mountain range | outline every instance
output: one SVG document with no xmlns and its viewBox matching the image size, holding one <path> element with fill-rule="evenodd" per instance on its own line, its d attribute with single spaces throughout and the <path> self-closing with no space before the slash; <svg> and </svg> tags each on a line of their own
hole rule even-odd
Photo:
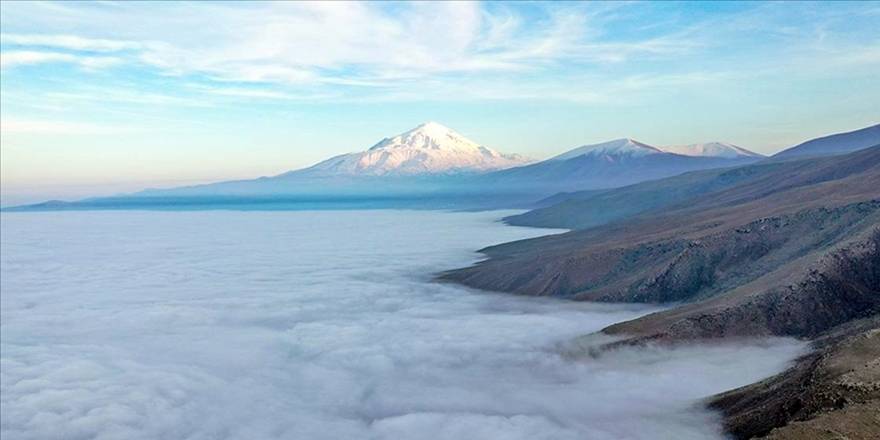
<svg viewBox="0 0 880 440">
<path fill-rule="evenodd" d="M 490 186 L 512 189 L 522 192 L 529 192 L 535 196 L 553 194 L 564 191 L 610 188 L 671 176 L 694 170 L 729 167 L 759 161 L 764 157 L 741 148 L 724 148 L 719 146 L 728 144 L 715 143 L 719 148 L 671 147 L 678 151 L 687 150 L 688 155 L 671 152 L 665 148 L 652 146 L 629 138 L 623 138 L 597 144 L 581 146 L 541 162 L 498 171 L 485 175 L 483 179 Z"/>
<path fill-rule="evenodd" d="M 608 187 L 618 183 L 676 174 L 688 170 L 733 165 L 759 160 L 762 156 L 729 144 L 713 143 L 707 148 L 692 146 L 670 148 L 687 150 L 688 154 L 673 153 L 630 139 L 621 139 L 594 145 L 582 146 L 543 161 L 537 162 L 519 155 L 502 153 L 471 140 L 449 128 L 435 122 L 426 122 L 408 131 L 381 141 L 364 151 L 336 156 L 309 167 L 251 181 L 226 182 L 179 189 L 163 190 L 162 194 L 194 194 L 195 189 L 216 194 L 220 192 L 262 194 L 278 193 L 299 194 L 310 189 L 310 184 L 317 181 L 325 191 L 328 187 L 341 194 L 351 191 L 359 194 L 365 190 L 361 182 L 366 178 L 373 188 L 385 191 L 432 191 L 443 190 L 463 192 L 479 191 L 492 192 L 530 192 L 551 193 L 561 188 Z"/>
<path fill-rule="evenodd" d="M 408 131 L 382 140 L 363 151 L 339 155 L 303 169 L 289 171 L 275 176 L 166 189 L 149 189 L 135 193 L 70 202 L 52 201 L 30 206 L 23 209 L 161 208 L 167 206 L 198 209 L 234 205 L 255 205 L 281 209 L 294 207 L 373 207 L 482 208 L 528 206 L 536 200 L 559 192 L 613 187 L 680 174 L 687 171 L 734 166 L 762 160 L 763 156 L 731 144 L 718 142 L 680 146 L 656 147 L 631 139 L 619 139 L 598 144 L 581 146 L 546 160 L 537 162 L 519 155 L 504 153 L 478 143 L 436 122 L 426 122 Z"/>
</svg>

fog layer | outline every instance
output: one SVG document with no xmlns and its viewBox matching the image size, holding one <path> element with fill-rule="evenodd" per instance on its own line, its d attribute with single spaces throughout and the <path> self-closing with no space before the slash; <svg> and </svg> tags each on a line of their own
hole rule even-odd
<svg viewBox="0 0 880 440">
<path fill-rule="evenodd" d="M 574 361 L 557 349 L 574 337 L 652 311 L 646 307 L 586 304 L 477 292 L 454 285 L 430 282 L 431 273 L 473 263 L 481 246 L 548 233 L 544 230 L 507 227 L 494 221 L 507 213 L 444 213 L 421 211 L 222 212 L 111 212 L 11 213 L 2 214 L 2 376 L 2 438 L 7 439 L 427 439 L 700 439 L 720 437 L 717 420 L 694 403 L 702 397 L 771 375 L 802 350 L 802 345 L 784 339 L 739 346 L 623 350 L 595 359 Z"/>
</svg>

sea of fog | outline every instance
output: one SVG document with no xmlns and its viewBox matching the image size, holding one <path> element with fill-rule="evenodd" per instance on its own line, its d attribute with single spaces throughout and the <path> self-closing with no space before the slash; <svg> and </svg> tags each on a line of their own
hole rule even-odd
<svg viewBox="0 0 880 440">
<path fill-rule="evenodd" d="M 653 310 L 639 306 L 587 304 L 480 292 L 431 281 L 432 273 L 469 264 L 479 259 L 476 248 L 553 231 L 509 227 L 496 222 L 505 212 L 384 211 L 273 211 L 144 212 L 134 211 L 3 213 L 2 226 L 0 391 L 3 439 L 678 439 L 721 438 L 717 416 L 700 409 L 698 399 L 779 372 L 804 346 L 784 339 L 746 345 L 702 346 L 674 349 L 624 349 L 596 359 L 572 360 L 558 348 L 574 337 Z"/>
</svg>

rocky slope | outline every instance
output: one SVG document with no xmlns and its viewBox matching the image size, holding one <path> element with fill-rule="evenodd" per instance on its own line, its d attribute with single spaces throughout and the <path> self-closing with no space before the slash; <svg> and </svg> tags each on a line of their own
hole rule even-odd
<svg viewBox="0 0 880 440">
<path fill-rule="evenodd" d="M 659 180 L 654 180 L 603 191 L 594 190 L 559 194 L 538 202 L 537 208 L 521 214 L 507 217 L 503 220 L 510 225 L 555 228 L 584 229 L 604 224 L 638 214 L 664 208 L 708 193 L 715 192 L 781 172 L 787 169 L 795 172 L 801 164 L 797 162 L 784 162 L 780 163 L 762 163 L 731 168 L 725 168 L 695 171 Z"/>
<path fill-rule="evenodd" d="M 812 343 L 815 350 L 799 359 L 785 372 L 757 383 L 721 394 L 709 400 L 708 406 L 724 414 L 726 430 L 738 439 L 758 437 L 777 440 L 814 439 L 840 439 L 863 440 L 875 439 L 880 433 L 880 317 L 876 316 L 855 321 L 836 327 Z"/>
<path fill-rule="evenodd" d="M 869 152 L 821 158 L 763 162 L 739 167 L 698 171 L 600 192 L 578 192 L 555 196 L 553 203 L 547 203 L 541 208 L 504 219 L 510 224 L 526 226 L 584 229 L 640 214 L 644 217 L 653 215 L 662 216 L 667 212 L 694 205 L 702 209 L 756 199 L 798 187 L 836 180 L 849 174 L 860 172 L 873 165 L 876 153 Z"/>
<path fill-rule="evenodd" d="M 617 337 L 605 350 L 620 344 L 665 343 L 776 335 L 815 339 L 815 351 L 798 360 L 790 370 L 762 382 L 715 397 L 708 405 L 722 412 L 727 430 L 737 438 L 808 439 L 871 439 L 880 437 L 880 371 L 880 145 L 845 155 L 743 168 L 732 183 L 718 184 L 717 179 L 728 171 L 699 173 L 587 196 L 611 206 L 626 207 L 628 202 L 649 197 L 654 188 L 683 188 L 681 197 L 651 210 L 628 214 L 618 207 L 618 220 L 568 233 L 505 244 L 483 250 L 490 257 L 475 266 L 445 273 L 441 278 L 480 288 L 530 295 L 558 296 L 578 300 L 638 302 L 680 302 L 680 306 L 605 328 L 602 333 Z M 688 192 L 687 185 L 696 183 L 710 190 Z"/>
<path fill-rule="evenodd" d="M 691 199 L 672 208 L 585 230 L 501 245 L 483 250 L 490 258 L 474 266 L 445 273 L 440 277 L 480 288 L 520 294 L 563 297 L 579 300 L 626 302 L 686 302 L 684 306 L 610 327 L 606 332 L 642 339 L 683 339 L 767 335 L 814 337 L 835 325 L 880 311 L 880 266 L 876 249 L 880 224 L 880 146 L 832 159 L 813 159 L 745 183 Z"/>
<path fill-rule="evenodd" d="M 709 299 L 611 326 L 603 331 L 638 339 L 665 340 L 773 335 L 811 338 L 818 337 L 839 324 L 880 314 L 880 222 L 874 217 L 868 230 L 826 251 L 814 252 L 752 281 L 723 292 Z"/>
<path fill-rule="evenodd" d="M 505 244 L 483 250 L 490 258 L 472 267 L 446 273 L 440 277 L 480 288 L 530 295 L 557 296 L 583 300 L 657 302 L 704 299 L 756 280 L 774 271 L 785 272 L 807 262 L 800 258 L 811 255 L 816 258 L 839 242 L 865 230 L 877 222 L 877 201 L 880 196 L 880 147 L 830 160 L 813 160 L 735 187 L 690 199 L 666 210 L 638 215 L 622 221 L 580 231 Z"/>
</svg>

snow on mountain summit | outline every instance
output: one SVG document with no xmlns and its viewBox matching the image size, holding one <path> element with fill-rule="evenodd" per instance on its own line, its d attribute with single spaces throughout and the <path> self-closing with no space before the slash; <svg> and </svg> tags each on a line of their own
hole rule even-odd
<svg viewBox="0 0 880 440">
<path fill-rule="evenodd" d="M 472 141 L 452 130 L 435 122 L 426 122 L 413 129 L 393 137 L 384 139 L 366 151 L 341 155 L 328 159 L 303 171 L 330 174 L 369 175 L 400 175 L 433 174 L 463 172 L 479 172 L 503 169 L 530 163 L 528 159 L 518 155 L 501 153 Z"/>
<path fill-rule="evenodd" d="M 660 147 L 656 147 L 628 138 L 622 138 L 598 144 L 582 146 L 561 154 L 549 160 L 566 160 L 582 156 L 601 157 L 627 157 L 631 158 L 640 157 L 656 154 L 669 153 L 683 156 L 700 157 L 709 157 L 725 159 L 759 158 L 764 156 L 732 144 L 721 142 L 716 142 Z"/>
<path fill-rule="evenodd" d="M 567 160 L 582 156 L 618 156 L 639 157 L 654 154 L 662 153 L 662 151 L 654 147 L 634 140 L 629 138 L 623 138 L 602 143 L 582 146 L 556 156 L 548 160 Z"/>
<path fill-rule="evenodd" d="M 733 144 L 722 142 L 710 142 L 685 145 L 680 145 L 661 147 L 662 151 L 688 156 L 718 157 L 721 158 L 735 158 L 750 157 L 759 158 L 764 156 Z"/>
</svg>

